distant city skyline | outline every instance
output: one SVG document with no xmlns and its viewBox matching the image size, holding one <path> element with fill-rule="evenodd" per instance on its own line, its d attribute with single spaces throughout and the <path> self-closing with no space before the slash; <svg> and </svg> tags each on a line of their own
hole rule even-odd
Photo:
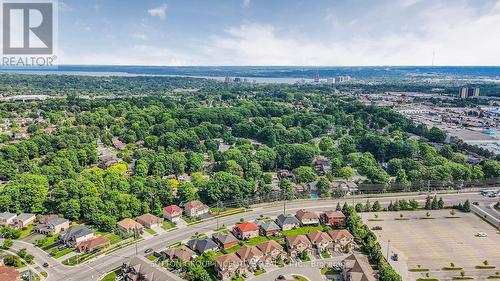
<svg viewBox="0 0 500 281">
<path fill-rule="evenodd" d="M 222 65 L 356 66 L 375 65 L 443 65 L 473 65 L 500 66 L 500 30 L 500 0 L 383 0 L 379 1 L 341 0 L 334 1 L 320 0 L 314 2 L 293 0 L 282 1 L 274 0 L 155 0 L 145 1 L 59 0 L 59 64 L 186 66 Z"/>
</svg>

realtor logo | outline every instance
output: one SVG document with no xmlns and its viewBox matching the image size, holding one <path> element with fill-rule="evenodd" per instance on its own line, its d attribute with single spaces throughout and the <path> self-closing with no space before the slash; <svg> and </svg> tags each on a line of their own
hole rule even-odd
<svg viewBox="0 0 500 281">
<path fill-rule="evenodd" d="M 36 1 L 38 0 L 26 1 L 19 1 L 3 0 L 1 4 L 2 26 L 2 66 L 7 67 L 51 67 L 56 58 L 55 53 L 55 44 L 56 12 L 57 4 L 56 0 Z"/>
</svg>

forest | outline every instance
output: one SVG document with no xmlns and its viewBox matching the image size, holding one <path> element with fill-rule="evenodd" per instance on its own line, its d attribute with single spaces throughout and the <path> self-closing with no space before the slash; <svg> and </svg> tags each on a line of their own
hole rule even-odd
<svg viewBox="0 0 500 281">
<path fill-rule="evenodd" d="M 0 116 L 4 131 L 0 140 L 0 211 L 62 214 L 65 218 L 86 222 L 104 230 L 112 230 L 118 220 L 147 213 L 160 214 L 164 206 L 198 199 L 211 206 L 220 201 L 238 200 L 270 192 L 276 188 L 293 196 L 295 186 L 315 182 L 322 193 L 334 195 L 330 183 L 338 178 L 376 184 L 396 183 L 406 185 L 422 180 L 465 181 L 495 178 L 500 175 L 500 163 L 494 159 L 485 159 L 477 164 L 469 163 L 467 146 L 443 144 L 447 134 L 438 129 L 417 125 L 389 108 L 362 105 L 353 98 L 336 94 L 329 87 L 308 85 L 231 85 L 203 79 L 152 77 L 116 77 L 112 78 L 56 76 L 30 76 L 8 79 L 0 75 L 0 90 L 18 92 L 43 88 L 46 93 L 65 95 L 65 98 L 31 102 L 0 102 Z M 283 169 L 292 171 L 295 180 L 281 179 L 277 187 L 272 185 L 273 173 Z M 325 158 L 331 165 L 331 170 L 324 174 L 315 169 L 313 161 Z M 103 165 L 106 152 L 119 160 L 111 165 Z M 15 134 L 25 128 L 25 138 L 16 139 Z M 125 145 L 117 149 L 116 141 Z M 23 83 L 32 78 L 34 83 Z M 179 180 L 182 175 L 190 180 Z"/>
</svg>

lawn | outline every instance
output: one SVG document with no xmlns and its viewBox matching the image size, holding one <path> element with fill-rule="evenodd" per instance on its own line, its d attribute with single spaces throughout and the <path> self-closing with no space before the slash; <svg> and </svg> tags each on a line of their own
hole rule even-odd
<svg viewBox="0 0 500 281">
<path fill-rule="evenodd" d="M 250 240 L 246 241 L 243 242 L 244 245 L 250 246 L 254 246 L 261 243 L 269 240 L 269 238 L 263 236 L 260 236 L 252 238 Z"/>
<path fill-rule="evenodd" d="M 116 276 L 119 276 L 121 274 L 121 270 L 119 269 L 109 273 L 102 278 L 101 281 L 114 281 Z"/>
<path fill-rule="evenodd" d="M 254 275 L 257 276 L 262 274 L 266 272 L 264 269 L 259 269 L 254 271 Z"/>
<path fill-rule="evenodd" d="M 70 258 L 63 261 L 62 263 L 65 265 L 73 266 L 81 263 L 84 262 L 89 259 L 92 255 L 92 253 L 83 253 L 85 254 L 76 255 Z"/>
<path fill-rule="evenodd" d="M 332 275 L 339 274 L 340 272 L 335 270 L 332 268 L 327 267 L 323 267 L 321 270 L 321 274 L 326 275 Z"/>
<path fill-rule="evenodd" d="M 76 249 L 73 247 L 66 248 L 64 249 L 59 251 L 56 246 L 50 251 L 51 256 L 55 259 L 57 259 L 66 255 L 74 251 Z"/>
<path fill-rule="evenodd" d="M 322 258 L 326 259 L 329 258 L 330 258 L 330 253 L 329 255 L 328 251 L 325 251 L 321 253 Z"/>
<path fill-rule="evenodd" d="M 39 281 L 40 279 L 40 277 L 34 272 L 30 270 L 27 270 L 20 273 L 21 277 L 22 276 L 26 274 L 28 277 L 29 275 L 28 279 L 26 280 Z M 32 277 L 31 280 L 29 277 Z"/>
<path fill-rule="evenodd" d="M 154 232 L 154 230 L 149 228 L 145 228 L 145 231 L 150 234 L 153 235 L 157 234 L 155 230 Z"/>
<path fill-rule="evenodd" d="M 119 242 L 122 241 L 121 237 L 119 235 L 112 233 L 109 234 L 105 236 L 110 240 L 110 244 L 114 244 Z"/>
<path fill-rule="evenodd" d="M 292 275 L 292 276 L 295 280 L 302 281 L 307 281 L 309 280 L 304 277 L 299 275 Z"/>
<path fill-rule="evenodd" d="M 48 236 L 40 240 L 36 243 L 36 246 L 45 250 L 47 250 L 46 248 L 51 245 L 55 243 L 59 237 L 59 235 L 54 235 L 52 236 Z"/>
<path fill-rule="evenodd" d="M 164 221 L 162 225 L 162 227 L 164 230 L 168 230 L 176 227 L 177 226 L 173 223 L 169 221 Z"/>
<path fill-rule="evenodd" d="M 33 231 L 34 227 L 34 225 L 29 225 L 29 226 L 22 230 L 19 238 L 18 238 L 19 240 L 22 239 L 28 235 Z"/>
<path fill-rule="evenodd" d="M 229 254 L 234 252 L 241 248 L 241 246 L 240 245 L 236 245 L 236 246 L 229 248 L 225 250 L 223 250 L 224 253 Z"/>
<path fill-rule="evenodd" d="M 317 230 L 322 231 L 324 227 L 320 226 L 306 226 L 304 227 L 300 227 L 295 229 L 283 231 L 283 236 L 290 236 L 301 235 L 305 235 L 311 232 L 312 231 Z"/>
</svg>

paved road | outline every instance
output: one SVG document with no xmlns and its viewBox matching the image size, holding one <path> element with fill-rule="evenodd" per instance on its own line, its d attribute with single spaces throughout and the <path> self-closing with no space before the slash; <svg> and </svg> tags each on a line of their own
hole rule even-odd
<svg viewBox="0 0 500 281">
<path fill-rule="evenodd" d="M 49 274 L 48 281 L 83 281 L 98 280 L 105 274 L 113 269 L 118 267 L 130 257 L 138 253 L 143 253 L 146 249 L 151 248 L 155 250 L 160 250 L 171 244 L 188 239 L 193 235 L 197 233 L 202 233 L 216 229 L 216 220 L 215 218 L 190 226 L 161 234 L 152 239 L 140 241 L 137 244 L 126 247 L 107 255 L 98 257 L 81 265 L 72 267 L 64 266 L 45 254 L 39 253 L 39 249 L 35 256 L 37 264 L 49 263 L 51 267 L 48 271 Z M 303 208 L 320 211 L 335 208 L 338 202 L 351 204 L 366 202 L 366 198 L 356 198 L 354 199 L 328 200 L 311 200 L 286 203 L 286 209 L 287 213 L 294 213 L 299 209 Z M 283 213 L 283 204 L 277 203 L 277 204 L 255 208 L 247 212 L 219 219 L 219 225 L 225 225 L 229 226 L 238 222 L 240 218 L 247 220 L 253 220 L 262 216 L 276 216 Z M 468 199 L 472 202 L 476 201 L 487 204 L 495 202 L 496 198 L 487 198 L 475 193 L 458 193 L 454 194 L 441 194 L 446 205 L 458 204 Z M 380 202 L 382 206 L 386 206 L 392 201 L 399 199 L 416 199 L 422 206 L 427 195 L 420 195 L 404 196 L 400 196 L 394 197 L 370 198 L 372 204 L 376 199 Z"/>
</svg>

